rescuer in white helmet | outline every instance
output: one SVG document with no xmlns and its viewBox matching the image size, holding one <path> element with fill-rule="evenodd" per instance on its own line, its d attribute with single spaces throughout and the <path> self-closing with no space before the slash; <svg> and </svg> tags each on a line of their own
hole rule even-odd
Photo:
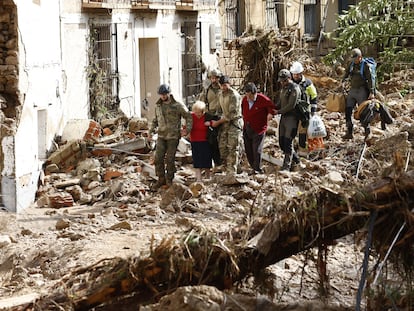
<svg viewBox="0 0 414 311">
<path fill-rule="evenodd" d="M 312 81 L 308 78 L 306 78 L 303 74 L 304 69 L 303 64 L 295 60 L 290 67 L 290 71 L 292 75 L 292 80 L 300 86 L 302 92 L 305 93 L 310 104 L 310 111 L 312 115 L 316 112 L 317 108 L 317 92 L 315 87 Z M 308 125 L 301 122 L 300 121 L 298 130 L 299 142 L 298 154 L 301 156 L 307 157 L 308 153 L 307 138 L 307 129 Z"/>
</svg>

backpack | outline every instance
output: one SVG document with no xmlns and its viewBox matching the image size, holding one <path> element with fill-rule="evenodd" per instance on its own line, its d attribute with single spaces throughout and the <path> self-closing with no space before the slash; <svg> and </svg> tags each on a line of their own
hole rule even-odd
<svg viewBox="0 0 414 311">
<path fill-rule="evenodd" d="M 366 63 L 369 69 L 371 76 L 372 85 L 375 89 L 376 83 L 376 70 L 377 64 L 374 58 L 370 57 L 366 57 L 368 58 L 362 58 L 360 69 L 360 74 L 363 79 L 364 79 L 364 75 L 363 72 L 365 67 L 365 63 Z M 350 73 L 352 73 L 353 69 L 354 62 L 352 62 L 350 66 Z"/>
<path fill-rule="evenodd" d="M 296 113 L 298 117 L 298 118 L 301 122 L 303 127 L 307 127 L 309 123 L 310 115 L 310 100 L 306 92 L 306 87 L 307 87 L 306 83 L 301 83 L 297 84 L 299 87 L 301 92 L 300 97 L 297 102 L 295 106 Z"/>
<path fill-rule="evenodd" d="M 377 117 L 378 115 L 379 117 L 379 103 L 378 105 L 375 101 L 371 101 L 365 105 L 360 114 L 359 118 L 361 125 L 365 128 L 370 124 L 376 121 Z"/>
<path fill-rule="evenodd" d="M 384 131 L 386 128 L 386 124 L 393 124 L 393 119 L 388 109 L 384 104 L 380 102 L 375 100 L 371 100 L 363 103 L 367 103 L 363 106 L 359 115 L 359 119 L 362 126 L 366 127 L 370 124 L 381 120 L 381 127 Z"/>
</svg>

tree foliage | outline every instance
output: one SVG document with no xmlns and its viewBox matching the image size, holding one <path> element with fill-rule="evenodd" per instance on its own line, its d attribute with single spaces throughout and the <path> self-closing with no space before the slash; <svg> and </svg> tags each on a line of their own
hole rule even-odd
<svg viewBox="0 0 414 311">
<path fill-rule="evenodd" d="M 364 54 L 369 50 L 375 50 L 379 55 L 375 55 L 379 64 L 378 71 L 379 77 L 383 77 L 386 72 L 391 72 L 397 69 L 402 69 L 413 67 L 414 63 L 414 42 L 411 41 L 411 50 L 410 47 L 410 41 L 414 36 L 414 2 L 405 0 L 365 0 L 354 6 L 350 6 L 349 10 L 338 17 L 338 24 L 336 42 L 336 48 L 324 57 L 323 61 L 328 64 L 335 64 L 343 61 L 353 47 L 360 47 Z"/>
</svg>

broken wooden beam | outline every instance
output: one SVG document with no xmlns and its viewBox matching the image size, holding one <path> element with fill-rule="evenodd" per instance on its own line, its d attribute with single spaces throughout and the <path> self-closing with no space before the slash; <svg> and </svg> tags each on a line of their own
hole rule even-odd
<svg viewBox="0 0 414 311">
<path fill-rule="evenodd" d="M 152 247 L 149 257 L 124 259 L 119 258 L 109 259 L 76 271 L 67 276 L 61 281 L 62 285 L 60 289 L 40 298 L 36 302 L 36 306 L 45 310 L 50 306 L 58 304 L 62 309 L 70 305 L 75 310 L 85 310 L 127 295 L 133 295 L 138 303 L 148 303 L 151 298 L 157 299 L 181 286 L 188 285 L 213 285 L 219 288 L 229 288 L 237 281 L 281 260 L 320 244 L 325 244 L 363 228 L 369 217 L 369 212 L 379 206 L 380 219 L 393 222 L 405 220 L 393 216 L 400 215 L 412 218 L 412 202 L 414 202 L 414 171 L 399 174 L 396 178 L 385 177 L 362 189 L 357 189 L 352 197 L 323 188 L 319 191 L 305 194 L 287 201 L 285 209 L 267 223 L 263 223 L 263 229 L 247 243 L 243 241 L 227 241 L 212 233 L 191 231 L 186 238 L 177 242 L 173 238 L 165 239 L 156 247 Z M 401 242 L 412 243 L 411 234 L 414 230 L 411 225 L 406 227 L 401 237 Z M 376 222 L 378 233 L 383 232 L 384 222 Z M 398 241 L 395 247 L 400 246 Z"/>
</svg>

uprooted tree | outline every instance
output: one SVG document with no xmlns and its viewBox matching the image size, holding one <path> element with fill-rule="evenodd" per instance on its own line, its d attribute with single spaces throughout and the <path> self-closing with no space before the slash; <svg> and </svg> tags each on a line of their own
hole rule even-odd
<svg viewBox="0 0 414 311">
<path fill-rule="evenodd" d="M 174 238 L 164 239 L 158 246 L 152 246 L 149 256 L 145 258 L 131 258 L 127 260 L 119 258 L 107 259 L 73 272 L 63 278 L 60 288 L 41 298 L 34 305 L 36 311 L 57 308 L 68 310 L 88 310 L 96 306 L 133 295 L 136 305 L 152 302 L 182 286 L 206 284 L 215 286 L 222 289 L 231 287 L 238 281 L 257 273 L 264 268 L 292 255 L 311 248 L 329 244 L 334 240 L 364 228 L 369 218 L 376 218 L 371 234 L 375 238 L 372 245 L 381 259 L 386 259 L 387 250 L 393 247 L 393 256 L 387 259 L 404 268 L 407 274 L 412 276 L 414 246 L 414 171 L 404 172 L 404 161 L 400 155 L 396 153 L 394 163 L 380 179 L 361 189 L 356 189 L 354 195 L 350 197 L 322 187 L 318 191 L 293 198 L 286 202 L 284 211 L 264 221 L 256 223 L 245 229 L 235 228 L 233 234 L 225 233 L 219 235 L 192 230 L 178 242 Z M 413 303 L 410 297 L 406 303 Z M 407 290 L 409 296 L 410 283 Z"/>
</svg>

